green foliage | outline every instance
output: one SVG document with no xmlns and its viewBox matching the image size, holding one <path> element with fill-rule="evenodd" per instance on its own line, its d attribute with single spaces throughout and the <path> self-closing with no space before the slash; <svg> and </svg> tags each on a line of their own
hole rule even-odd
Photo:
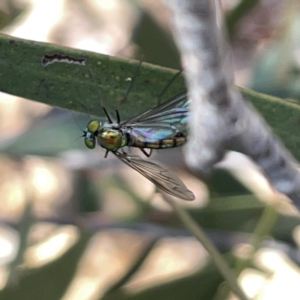
<svg viewBox="0 0 300 300">
<path fill-rule="evenodd" d="M 0 58 L 0 91 L 45 103 L 50 105 L 86 113 L 81 104 L 88 108 L 88 112 L 93 115 L 104 116 L 99 97 L 108 109 L 115 109 L 120 105 L 120 101 L 126 95 L 130 82 L 127 78 L 133 78 L 137 71 L 138 61 L 127 61 L 113 57 L 64 47 L 56 45 L 19 39 L 0 34 L 0 46 L 2 50 Z M 134 85 L 130 93 L 129 99 L 122 106 L 122 118 L 126 119 L 135 114 L 139 114 L 156 105 L 158 95 L 175 74 L 174 70 L 167 69 L 144 63 L 134 81 Z M 45 67 L 41 63 L 43 55 L 58 53 L 78 58 L 85 58 L 87 62 L 86 66 L 63 63 L 54 63 Z M 170 86 L 163 98 L 166 99 L 185 89 L 182 76 L 175 84 Z"/>
<path fill-rule="evenodd" d="M 227 11 L 226 20 L 226 25 L 228 33 L 229 38 L 232 40 L 234 39 L 234 35 L 237 30 L 237 26 L 239 25 L 239 21 L 245 16 L 256 6 L 262 1 L 259 0 L 241 0 L 233 9 L 228 12 Z"/>
<path fill-rule="evenodd" d="M 127 79 L 133 78 L 137 71 L 138 61 L 129 61 L 85 51 L 77 50 L 55 45 L 24 40 L 0 35 L 0 91 L 74 111 L 104 117 L 101 102 L 110 110 L 117 108 L 128 90 L 130 83 Z M 208 205 L 200 209 L 189 209 L 190 216 L 209 233 L 214 232 L 211 236 L 221 252 L 228 252 L 236 244 L 227 242 L 239 236 L 236 242 L 252 243 L 255 252 L 266 236 L 271 236 L 277 241 L 286 242 L 285 246 L 290 250 L 293 245 L 292 231 L 300 223 L 298 218 L 279 212 L 269 211 L 267 206 L 226 172 L 220 171 L 215 173 L 209 185 L 212 196 Z M 83 233 L 77 243 L 58 259 L 40 268 L 16 272 L 16 264 L 21 262 L 25 250 L 27 237 L 32 218 L 26 209 L 22 221 L 25 225 L 21 234 L 21 245 L 16 262 L 11 265 L 12 273 L 16 277 L 15 286 L 11 283 L 0 292 L 0 300 L 28 299 L 60 299 L 70 284 L 76 271 L 78 263 L 85 251 L 92 234 Z M 182 277 L 136 292 L 129 293 L 124 286 L 141 266 L 160 238 L 159 234 L 153 238 L 140 253 L 126 274 L 122 274 L 116 283 L 112 283 L 110 289 L 103 299 L 132 299 L 136 300 L 149 299 L 213 299 L 223 279 L 211 261 L 203 267 L 191 274 L 182 274 Z M 7 153 L 23 155 L 30 154 L 54 156 L 71 148 L 81 148 L 74 141 L 81 133 L 71 113 L 67 112 L 57 116 L 55 122 L 51 119 L 40 120 L 20 136 L 1 148 Z M 262 115 L 270 126 L 296 158 L 300 159 L 300 147 L 297 129 L 300 125 L 300 114 L 299 105 L 277 98 L 257 93 L 249 90 L 240 89 L 244 96 Z M 121 116 L 123 121 L 149 109 L 156 105 L 157 97 L 176 72 L 173 70 L 143 63 L 127 100 L 122 105 Z M 83 199 L 79 201 L 79 209 L 81 213 L 97 210 L 96 183 L 87 182 L 87 173 L 83 172 L 77 177 L 85 177 L 77 185 L 77 195 Z M 55 63 L 44 67 L 41 63 L 42 55 L 58 53 L 87 60 L 86 66 L 63 63 Z M 125 191 L 131 196 L 136 206 L 140 206 L 139 215 L 132 217 L 135 221 L 144 220 L 154 211 L 151 205 L 141 201 L 122 180 Z M 233 31 L 236 27 L 238 19 L 259 1 L 242 1 L 240 6 L 227 18 Z M 183 77 L 179 77 L 167 90 L 163 97 L 163 101 L 185 89 Z M 86 126 L 88 116 L 75 115 L 81 129 Z M 182 226 L 172 219 L 160 222 L 174 228 Z M 136 32 L 135 40 L 146 49 L 148 44 L 141 40 L 142 34 Z M 231 266 L 238 260 L 227 254 L 226 259 Z M 152 19 L 144 19 L 141 25 L 147 28 Z M 252 262 L 247 262 L 243 267 L 249 266 Z M 246 10 L 237 11 L 244 6 Z M 159 39 L 166 40 L 162 34 Z M 236 268 L 238 274 L 242 269 Z M 172 52 L 172 57 L 177 55 Z"/>
<path fill-rule="evenodd" d="M 202 299 L 212 299 L 216 292 L 216 287 L 222 283 L 222 278 L 217 271 L 210 261 L 205 267 L 198 272 L 158 285 L 132 294 L 122 290 L 106 296 L 105 298 L 98 298 L 105 300 L 123 300 L 127 299 L 134 300 L 141 300 L 164 299 L 172 299 L 176 300 L 187 299 L 193 300 Z"/>
<path fill-rule="evenodd" d="M 275 133 L 282 141 L 288 150 L 294 155 L 297 160 L 300 160 L 300 142 L 298 132 L 300 131 L 296 128 L 300 128 L 300 105 L 294 102 L 289 101 L 285 100 L 275 97 L 259 93 L 249 90 L 242 89 L 241 91 L 246 99 L 248 99 L 259 112 L 263 117 L 268 124 Z"/>
<path fill-rule="evenodd" d="M 134 61 L 127 61 L 99 54 L 77 50 L 55 45 L 23 40 L 5 36 L 0 36 L 0 46 L 3 50 L 0 61 L 0 90 L 9 93 L 45 103 L 50 105 L 87 113 L 86 108 L 90 114 L 104 117 L 99 96 L 99 89 L 101 93 L 101 98 L 108 109 L 113 109 L 119 106 L 121 99 L 126 95 L 130 82 L 125 80 L 132 77 L 136 74 L 138 63 Z M 300 127 L 300 106 L 282 99 L 242 89 L 243 95 L 257 108 L 271 127 L 297 159 L 300 159 L 300 145 L 297 128 Z M 8 147 L 8 151 L 17 151 L 24 154 L 50 154 L 64 150 L 69 147 L 77 136 L 79 131 L 72 115 L 64 116 L 55 123 L 40 124 L 28 132 L 20 140 Z M 143 63 L 135 80 L 128 99 L 122 105 L 121 116 L 123 120 L 139 114 L 156 105 L 157 97 L 176 72 L 173 70 Z M 61 53 L 75 57 L 85 57 L 87 61 L 87 66 L 63 63 L 56 63 L 43 67 L 41 63 L 41 57 L 46 53 Z M 167 90 L 163 96 L 164 100 L 183 90 L 184 86 L 183 78 L 179 77 Z M 82 118 L 80 122 L 81 127 L 85 128 L 87 118 Z M 48 136 L 47 141 L 42 137 Z M 64 126 L 64 133 L 60 128 Z M 40 146 L 36 145 L 39 140 Z M 65 122 L 66 118 L 70 121 Z"/>
<path fill-rule="evenodd" d="M 300 45 L 300 38 L 299 33 L 300 19 L 298 5 L 297 1 L 292 1 L 289 5 L 285 6 L 282 13 L 285 19 L 285 24 L 277 34 L 276 39 L 269 42 L 268 46 L 263 49 L 259 54 L 253 67 L 250 83 L 251 88 L 257 91 L 283 98 L 288 98 L 300 101 L 300 73 L 298 53 Z"/>
<path fill-rule="evenodd" d="M 0 291 L 0 299 L 5 300 L 9 299 L 14 300 L 24 299 L 37 300 L 43 299 L 46 300 L 61 299 L 74 275 L 77 269 L 77 264 L 83 253 L 90 238 L 90 234 L 83 233 L 77 242 L 77 243 L 56 260 L 41 267 L 25 271 L 15 278 L 15 282 L 12 282 L 10 286 L 7 286 L 4 290 Z"/>
</svg>

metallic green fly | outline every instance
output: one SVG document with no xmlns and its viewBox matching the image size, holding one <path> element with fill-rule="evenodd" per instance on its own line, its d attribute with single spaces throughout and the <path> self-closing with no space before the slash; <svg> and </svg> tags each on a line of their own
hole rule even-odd
<svg viewBox="0 0 300 300">
<path fill-rule="evenodd" d="M 104 111 L 110 123 L 102 124 L 97 120 L 91 120 L 88 124 L 83 136 L 85 140 L 85 145 L 90 149 L 94 149 L 97 141 L 101 147 L 106 149 L 105 158 L 110 151 L 123 162 L 137 171 L 152 182 L 159 188 L 165 192 L 179 198 L 186 200 L 191 200 L 196 199 L 194 195 L 175 174 L 156 164 L 150 161 L 147 161 L 136 155 L 130 155 L 124 152 L 123 147 L 138 147 L 145 155 L 149 157 L 153 149 L 163 149 L 181 146 L 187 141 L 187 130 L 186 126 L 188 115 L 188 101 L 186 92 L 183 92 L 148 111 L 138 116 L 124 122 L 120 122 L 120 117 L 117 110 L 117 123 L 112 121 L 105 108 Z M 144 149 L 150 149 L 149 154 Z"/>
</svg>

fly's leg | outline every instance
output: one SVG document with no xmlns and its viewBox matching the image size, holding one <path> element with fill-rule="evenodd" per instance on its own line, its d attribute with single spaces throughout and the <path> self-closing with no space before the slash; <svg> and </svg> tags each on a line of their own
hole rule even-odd
<svg viewBox="0 0 300 300">
<path fill-rule="evenodd" d="M 183 68 L 181 68 L 172 78 L 164 88 L 161 93 L 157 96 L 158 100 L 157 106 L 158 105 L 161 103 L 161 99 L 163 95 L 175 80 L 183 71 Z"/>
<path fill-rule="evenodd" d="M 116 110 L 117 123 L 120 124 L 121 118 L 120 120 L 120 115 L 118 110 Z"/>
<path fill-rule="evenodd" d="M 142 58 L 139 63 L 136 71 L 133 77 L 134 78 L 130 78 L 130 84 L 127 91 L 125 96 L 119 101 L 119 106 L 121 106 L 126 100 L 133 86 L 135 79 L 137 76 L 140 70 L 141 65 L 143 61 L 143 58 Z M 121 120 L 120 115 L 118 109 L 116 109 L 117 123 L 119 124 Z"/>
<path fill-rule="evenodd" d="M 121 148 L 122 153 L 126 158 L 128 155 L 127 151 L 126 153 L 124 149 L 125 148 Z M 128 149 L 130 153 L 130 148 L 128 148 Z"/>
<path fill-rule="evenodd" d="M 153 151 L 153 149 L 150 149 L 148 154 L 148 152 L 145 152 L 147 151 L 143 148 L 139 148 L 143 153 L 145 156 L 149 158 L 151 155 Z"/>
<path fill-rule="evenodd" d="M 76 99 L 75 104 L 77 109 L 78 108 L 79 111 L 83 111 L 84 112 L 88 115 L 90 120 L 92 120 L 91 113 L 92 109 L 88 109 L 86 105 L 85 105 L 81 102 L 79 102 L 85 98 L 85 97 L 81 92 L 81 88 L 77 89 L 78 98 L 78 102 Z M 75 115 L 72 111 L 72 114 L 75 120 L 78 125 L 79 128 L 83 131 L 80 127 L 79 125 L 76 117 L 77 113 Z"/>
<path fill-rule="evenodd" d="M 130 84 L 127 91 L 125 96 L 119 101 L 119 106 L 123 104 L 126 100 L 133 86 L 134 82 L 136 78 L 139 73 L 141 65 L 143 61 L 143 56 L 139 63 L 135 73 L 133 77 L 134 78 L 130 78 Z"/>
<path fill-rule="evenodd" d="M 103 105 L 102 107 L 104 112 L 110 124 L 112 124 L 113 123 L 105 107 Z"/>
</svg>

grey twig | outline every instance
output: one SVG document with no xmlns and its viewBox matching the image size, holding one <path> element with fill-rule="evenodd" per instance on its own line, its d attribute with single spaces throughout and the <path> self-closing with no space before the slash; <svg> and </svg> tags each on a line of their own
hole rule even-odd
<svg viewBox="0 0 300 300">
<path fill-rule="evenodd" d="M 289 197 L 300 210 L 300 173 L 296 167 L 295 161 L 291 155 L 273 135 L 265 122 L 253 108 L 244 99 L 234 86 L 231 79 L 232 75 L 231 69 L 225 66 L 224 51 L 225 40 L 217 25 L 216 8 L 212 0 L 164 0 L 170 10 L 172 17 L 172 29 L 174 38 L 180 51 L 187 85 L 191 102 L 190 108 L 191 112 L 189 123 L 189 141 L 185 151 L 186 160 L 189 166 L 203 175 L 209 174 L 215 163 L 221 160 L 226 150 L 236 149 L 252 158 L 260 166 L 275 189 Z"/>
</svg>

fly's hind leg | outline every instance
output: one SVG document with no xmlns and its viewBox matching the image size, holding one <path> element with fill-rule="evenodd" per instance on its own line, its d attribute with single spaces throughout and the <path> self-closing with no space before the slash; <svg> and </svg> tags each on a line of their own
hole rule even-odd
<svg viewBox="0 0 300 300">
<path fill-rule="evenodd" d="M 150 148 L 149 153 L 147 152 L 146 151 L 144 148 L 140 148 L 140 149 L 146 157 L 150 157 L 152 153 L 153 150 L 151 149 Z"/>
</svg>

